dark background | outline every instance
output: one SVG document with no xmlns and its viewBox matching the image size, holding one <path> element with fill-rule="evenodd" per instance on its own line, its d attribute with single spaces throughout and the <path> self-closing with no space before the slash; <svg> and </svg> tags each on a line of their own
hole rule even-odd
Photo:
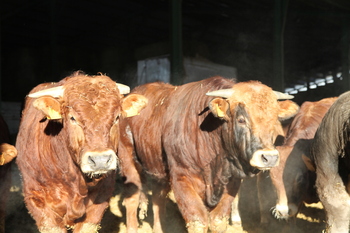
<svg viewBox="0 0 350 233">
<path fill-rule="evenodd" d="M 159 56 L 173 54 L 171 15 L 175 16 L 181 23 L 180 34 L 182 50 L 180 55 L 184 57 L 193 57 L 237 68 L 237 77 L 239 81 L 250 80 L 258 80 L 280 91 L 298 84 L 307 84 L 316 78 L 331 75 L 335 77 L 337 73 L 349 69 L 349 41 L 350 1 L 346 0 L 186 0 L 85 0 L 2 0 L 0 4 L 1 72 L 1 96 L 3 101 L 21 101 L 31 88 L 42 82 L 57 81 L 74 71 L 80 69 L 90 74 L 105 73 L 115 80 L 132 86 L 136 85 L 135 80 L 138 60 Z M 325 97 L 338 95 L 350 88 L 349 75 L 343 72 L 343 80 L 311 91 L 297 94 L 295 100 L 300 103 L 306 100 L 317 100 Z M 173 4 L 180 4 L 180 10 L 174 9 Z M 181 83 L 181 79 L 176 80 L 172 77 L 172 83 Z"/>
</svg>

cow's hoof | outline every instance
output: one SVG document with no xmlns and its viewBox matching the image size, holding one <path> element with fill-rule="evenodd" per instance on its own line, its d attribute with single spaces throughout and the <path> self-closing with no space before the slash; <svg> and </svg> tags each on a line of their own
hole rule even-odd
<svg viewBox="0 0 350 233">
<path fill-rule="evenodd" d="M 139 218 L 140 220 L 144 220 L 147 216 L 148 207 L 148 203 L 146 202 L 141 202 L 139 205 Z"/>
<path fill-rule="evenodd" d="M 98 233 L 98 230 L 101 228 L 100 225 L 92 223 L 86 223 L 82 224 L 81 230 L 79 232 L 76 228 L 74 232 L 87 233 Z"/>
<path fill-rule="evenodd" d="M 187 223 L 186 228 L 187 226 L 188 233 L 207 233 L 208 227 L 206 225 L 199 221 L 195 221 Z"/>
<path fill-rule="evenodd" d="M 226 231 L 228 224 L 228 219 L 226 218 L 215 218 L 215 219 L 211 221 L 211 227 L 210 225 L 211 232 L 216 233 L 222 233 Z"/>
</svg>

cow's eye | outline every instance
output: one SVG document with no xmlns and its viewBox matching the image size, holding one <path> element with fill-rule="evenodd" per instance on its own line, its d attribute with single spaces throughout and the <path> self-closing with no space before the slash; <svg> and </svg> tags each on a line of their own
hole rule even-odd
<svg viewBox="0 0 350 233">
<path fill-rule="evenodd" d="M 242 116 L 240 116 L 240 118 L 239 116 L 237 120 L 239 124 L 245 124 L 246 122 L 245 118 Z"/>
<path fill-rule="evenodd" d="M 114 123 L 115 124 L 119 123 L 119 120 L 120 116 L 118 115 L 115 120 Z"/>
<path fill-rule="evenodd" d="M 70 119 L 72 123 L 76 123 L 76 119 L 72 116 L 71 115 Z"/>
</svg>

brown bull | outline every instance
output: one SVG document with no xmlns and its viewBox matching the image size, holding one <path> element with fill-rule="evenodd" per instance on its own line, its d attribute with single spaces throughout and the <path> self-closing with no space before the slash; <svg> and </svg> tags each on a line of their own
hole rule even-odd
<svg viewBox="0 0 350 233">
<path fill-rule="evenodd" d="M 5 222 L 6 204 L 8 197 L 10 189 L 11 183 L 11 161 L 17 156 L 17 151 L 15 147 L 7 143 L 11 143 L 9 130 L 7 125 L 4 119 L 0 115 L 0 233 L 5 233 Z"/>
<path fill-rule="evenodd" d="M 115 172 L 123 155 L 116 153 L 119 141 L 119 125 L 122 118 L 137 114 L 147 102 L 145 98 L 139 95 L 130 95 L 124 98 L 123 94 L 128 93 L 128 87 L 117 84 L 105 75 L 89 76 L 77 72 L 57 83 L 51 83 L 41 84 L 34 88 L 26 99 L 16 144 L 18 151 L 17 163 L 23 178 L 23 189 L 25 203 L 30 213 L 35 220 L 40 232 L 51 233 L 64 233 L 69 229 L 81 233 L 96 232 L 100 228 L 99 224 L 107 206 L 114 187 L 115 179 Z"/>
<path fill-rule="evenodd" d="M 132 153 L 134 148 L 138 159 L 145 171 L 154 179 L 152 184 L 153 192 L 154 232 L 162 232 L 161 218 L 164 214 L 164 203 L 166 194 L 172 189 L 178 206 L 185 221 L 189 232 L 207 232 L 210 226 L 211 232 L 225 232 L 231 209 L 231 203 L 236 195 L 242 179 L 256 174 L 261 170 L 268 169 L 278 164 L 278 153 L 273 144 L 277 128 L 278 118 L 287 118 L 293 116 L 295 112 L 288 116 L 283 115 L 278 102 L 276 94 L 268 87 L 256 81 L 239 83 L 220 77 L 215 77 L 179 86 L 175 86 L 158 82 L 143 85 L 134 89 L 133 93 L 141 94 L 149 98 L 149 103 L 140 116 L 128 120 L 125 133 L 121 135 L 121 150 Z M 137 226 L 136 217 L 129 217 L 136 214 L 138 191 L 126 201 L 129 232 L 136 232 Z M 137 185 L 141 190 L 140 179 L 135 175 L 128 181 Z"/>
</svg>

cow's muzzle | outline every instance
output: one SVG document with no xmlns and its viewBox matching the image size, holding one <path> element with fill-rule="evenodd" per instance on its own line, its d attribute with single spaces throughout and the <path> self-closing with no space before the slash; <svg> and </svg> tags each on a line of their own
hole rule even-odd
<svg viewBox="0 0 350 233">
<path fill-rule="evenodd" d="M 93 151 L 85 152 L 82 157 L 82 161 L 81 166 L 82 172 L 85 173 L 92 175 L 98 175 L 106 173 L 117 168 L 117 158 L 116 153 L 112 150 L 107 150 L 105 151 Z"/>
<path fill-rule="evenodd" d="M 250 161 L 250 165 L 257 168 L 261 170 L 264 170 L 269 169 L 278 165 L 279 163 L 279 152 L 275 149 L 261 149 L 263 150 L 258 150 L 255 152 L 254 153 L 251 160 Z"/>
</svg>

